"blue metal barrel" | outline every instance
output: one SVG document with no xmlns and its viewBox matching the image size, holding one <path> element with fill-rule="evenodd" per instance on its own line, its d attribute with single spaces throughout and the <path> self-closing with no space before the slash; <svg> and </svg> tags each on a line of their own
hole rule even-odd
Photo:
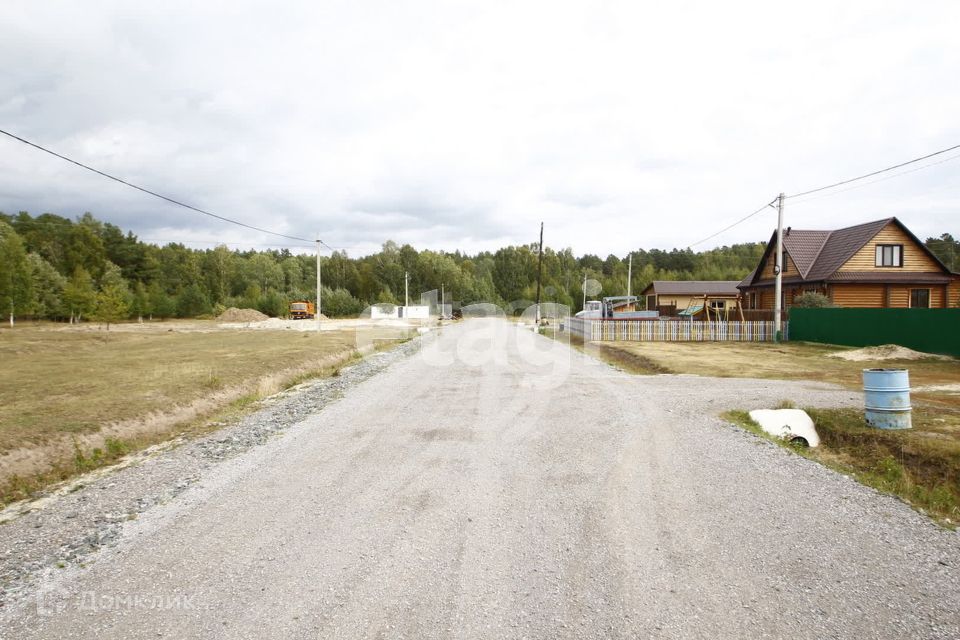
<svg viewBox="0 0 960 640">
<path fill-rule="evenodd" d="M 910 387 L 908 369 L 863 369 L 863 379 L 865 398 L 865 421 L 870 426 L 882 429 L 908 429 L 912 427 L 911 420 Z"/>
</svg>

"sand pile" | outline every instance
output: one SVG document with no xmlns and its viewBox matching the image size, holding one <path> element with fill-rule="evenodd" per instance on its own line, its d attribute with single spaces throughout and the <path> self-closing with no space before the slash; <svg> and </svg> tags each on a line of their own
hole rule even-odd
<svg viewBox="0 0 960 640">
<path fill-rule="evenodd" d="M 246 322 L 224 322 L 217 325 L 222 329 L 263 330 L 277 330 L 316 331 L 317 324 L 315 319 L 307 320 L 300 320 L 266 317 L 262 320 Z M 321 316 L 323 329 L 326 330 L 337 328 L 336 324 L 328 320 L 325 316 Z"/>
<path fill-rule="evenodd" d="M 227 309 L 215 319 L 220 322 L 260 322 L 268 319 L 268 316 L 254 309 L 240 309 L 232 307 Z"/>
<path fill-rule="evenodd" d="M 855 350 L 843 351 L 832 353 L 828 357 L 837 358 L 855 362 L 870 361 L 895 360 L 944 359 L 952 359 L 948 356 L 938 355 L 920 352 L 896 344 L 889 344 L 873 347 L 867 347 Z"/>
</svg>

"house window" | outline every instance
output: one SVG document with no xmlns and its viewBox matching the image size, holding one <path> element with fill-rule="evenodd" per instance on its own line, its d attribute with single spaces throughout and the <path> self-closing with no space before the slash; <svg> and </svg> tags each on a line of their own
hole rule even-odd
<svg viewBox="0 0 960 640">
<path fill-rule="evenodd" d="M 758 298 L 758 294 L 755 292 L 750 292 L 748 299 L 750 309 L 758 309 L 759 307 Z"/>
<path fill-rule="evenodd" d="M 930 308 L 930 289 L 910 289 L 910 308 Z"/>
<path fill-rule="evenodd" d="M 646 310 L 657 310 L 656 299 L 656 294 L 651 294 L 646 296 Z"/>
<path fill-rule="evenodd" d="M 903 267 L 903 245 L 876 245 L 876 255 L 875 266 L 880 267 Z"/>
<path fill-rule="evenodd" d="M 783 252 L 781 262 L 781 273 L 787 273 L 789 266 L 788 256 L 786 252 Z"/>
<path fill-rule="evenodd" d="M 725 300 L 711 300 L 710 305 L 711 309 L 718 310 L 725 310 Z"/>
</svg>

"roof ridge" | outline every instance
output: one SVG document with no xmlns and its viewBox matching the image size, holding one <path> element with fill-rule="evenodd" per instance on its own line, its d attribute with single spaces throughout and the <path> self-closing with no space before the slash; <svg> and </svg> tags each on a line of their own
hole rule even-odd
<svg viewBox="0 0 960 640">
<path fill-rule="evenodd" d="M 836 229 L 804 229 L 792 228 L 790 232 L 820 232 L 833 233 L 837 231 L 843 231 L 859 227 L 875 224 L 881 222 L 888 223 L 894 220 L 896 217 L 889 217 L 887 218 L 870 221 Z"/>
</svg>

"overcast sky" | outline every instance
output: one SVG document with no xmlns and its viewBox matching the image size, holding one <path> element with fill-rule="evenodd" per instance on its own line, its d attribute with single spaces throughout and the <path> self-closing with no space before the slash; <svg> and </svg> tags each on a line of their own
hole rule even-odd
<svg viewBox="0 0 960 640">
<path fill-rule="evenodd" d="M 0 127 L 68 156 L 213 212 L 294 236 L 316 237 L 355 256 L 376 250 L 387 238 L 421 248 L 474 251 L 534 241 L 543 219 L 548 245 L 604 255 L 640 248 L 686 247 L 763 205 L 782 191 L 793 194 L 960 143 L 960 1 L 940 2 L 647 2 L 471 2 L 335 1 L 283 2 L 4 0 L 0 28 Z M 176 208 L 0 136 L 0 211 L 52 212 L 71 217 L 87 211 L 151 241 L 224 241 L 247 246 L 281 241 Z M 921 238 L 948 232 L 960 237 L 960 162 L 959 158 L 889 180 L 802 203 L 788 200 L 785 223 L 796 228 L 834 228 L 897 215 Z M 769 238 L 777 217 L 772 209 L 695 249 Z"/>
</svg>

